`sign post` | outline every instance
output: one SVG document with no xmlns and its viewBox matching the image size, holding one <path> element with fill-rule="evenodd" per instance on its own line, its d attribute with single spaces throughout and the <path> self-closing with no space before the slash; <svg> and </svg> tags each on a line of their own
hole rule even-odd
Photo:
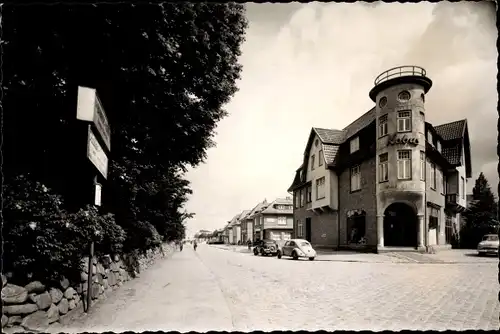
<svg viewBox="0 0 500 334">
<path fill-rule="evenodd" d="M 101 206 L 101 202 L 102 184 L 98 182 L 99 174 L 105 179 L 107 179 L 108 169 L 108 157 L 111 147 L 111 132 L 107 117 L 95 89 L 79 86 L 78 88 L 77 119 L 88 122 L 87 141 L 87 157 L 94 167 L 93 188 L 93 205 L 98 207 Z M 89 311 L 92 301 L 92 285 L 94 246 L 94 241 L 91 239 L 89 242 L 88 282 L 87 291 L 87 306 L 85 312 Z M 96 230 L 96 235 L 100 232 Z"/>
</svg>

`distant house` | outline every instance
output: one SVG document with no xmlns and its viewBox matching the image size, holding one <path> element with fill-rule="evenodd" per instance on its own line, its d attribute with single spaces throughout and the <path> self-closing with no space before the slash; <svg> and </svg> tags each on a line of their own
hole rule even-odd
<svg viewBox="0 0 500 334">
<path fill-rule="evenodd" d="M 247 221 L 247 233 L 253 243 L 257 240 L 261 240 L 260 216 L 258 216 L 262 209 L 268 205 L 267 199 L 265 199 L 256 205 L 250 212 L 246 217 Z"/>
<path fill-rule="evenodd" d="M 240 215 L 241 214 L 236 214 L 231 220 L 228 226 L 229 232 L 228 244 L 235 244 L 236 242 L 236 226 L 237 220 Z"/>
<path fill-rule="evenodd" d="M 262 204 L 259 211 L 258 209 L 253 215 L 254 229 L 258 234 L 258 239 L 287 240 L 292 239 L 293 229 L 293 201 L 291 197 L 287 197 L 285 198 L 278 198 L 270 203 Z"/>
<path fill-rule="evenodd" d="M 248 219 L 248 217 L 251 212 L 251 210 L 245 210 L 239 220 L 241 231 L 241 242 L 246 245 L 247 241 L 251 239 L 253 234 L 252 231 L 252 220 Z"/>
</svg>

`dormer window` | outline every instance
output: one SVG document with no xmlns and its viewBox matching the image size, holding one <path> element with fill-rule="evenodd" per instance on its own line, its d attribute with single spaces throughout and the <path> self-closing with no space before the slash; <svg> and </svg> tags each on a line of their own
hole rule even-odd
<svg viewBox="0 0 500 334">
<path fill-rule="evenodd" d="M 324 161 L 323 152 L 321 149 L 319 152 L 319 156 L 318 165 L 321 166 L 323 165 L 323 159 Z"/>
<path fill-rule="evenodd" d="M 441 154 L 442 150 L 441 143 L 438 139 L 437 144 L 437 149 Z"/>
<path fill-rule="evenodd" d="M 315 160 L 315 155 L 312 155 L 311 158 L 311 170 L 314 170 Z"/>
<path fill-rule="evenodd" d="M 354 137 L 350 142 L 350 152 L 351 154 L 359 150 L 359 137 Z"/>
<path fill-rule="evenodd" d="M 427 140 L 429 143 L 429 144 L 433 145 L 433 137 L 431 131 L 428 131 L 427 136 Z"/>
</svg>

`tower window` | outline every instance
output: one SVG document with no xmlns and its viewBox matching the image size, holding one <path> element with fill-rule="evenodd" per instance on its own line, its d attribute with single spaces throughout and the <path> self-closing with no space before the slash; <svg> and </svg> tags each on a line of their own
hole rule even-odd
<svg viewBox="0 0 500 334">
<path fill-rule="evenodd" d="M 410 97 L 410 93 L 407 91 L 403 91 L 398 94 L 398 100 L 404 102 L 409 101 L 411 96 Z"/>
<path fill-rule="evenodd" d="M 387 135 L 388 131 L 388 118 L 387 114 L 385 115 L 384 115 L 379 118 L 379 137 L 383 137 L 383 136 Z"/>
<path fill-rule="evenodd" d="M 406 132 L 411 131 L 411 112 L 409 111 L 399 111 L 397 115 L 397 122 L 398 132 Z"/>
<path fill-rule="evenodd" d="M 385 97 L 382 97 L 379 101 L 379 107 L 382 108 L 387 104 L 387 97 L 383 96 Z"/>
<path fill-rule="evenodd" d="M 397 164 L 398 174 L 398 179 L 411 179 L 411 151 L 409 150 L 402 150 L 397 152 L 398 154 Z"/>
<path fill-rule="evenodd" d="M 388 181 L 388 153 L 384 153 L 384 154 L 379 155 L 379 182 L 383 182 Z"/>
</svg>

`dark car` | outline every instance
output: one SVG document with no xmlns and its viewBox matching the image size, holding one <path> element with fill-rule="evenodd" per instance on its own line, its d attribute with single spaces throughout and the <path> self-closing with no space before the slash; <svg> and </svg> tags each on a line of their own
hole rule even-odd
<svg viewBox="0 0 500 334">
<path fill-rule="evenodd" d="M 259 254 L 263 256 L 265 255 L 267 256 L 272 255 L 270 256 L 275 256 L 278 254 L 278 250 L 279 248 L 277 243 L 273 240 L 272 240 L 265 239 L 258 242 L 253 251 L 254 255 L 259 255 Z"/>
</svg>

